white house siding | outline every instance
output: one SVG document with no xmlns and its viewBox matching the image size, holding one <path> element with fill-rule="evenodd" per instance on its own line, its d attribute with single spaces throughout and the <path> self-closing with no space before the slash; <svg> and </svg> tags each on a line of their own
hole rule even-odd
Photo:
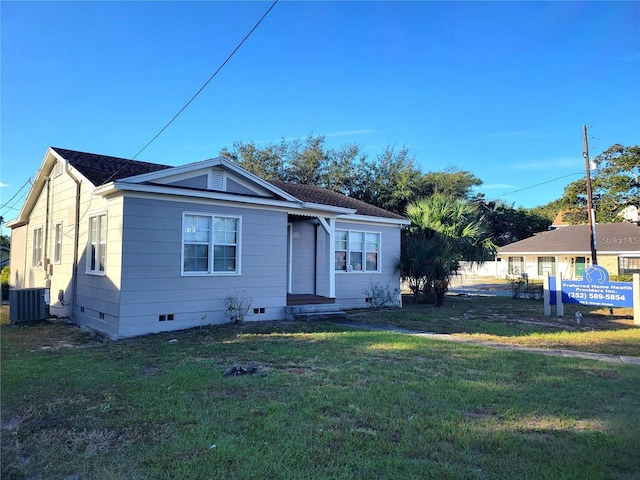
<svg viewBox="0 0 640 480">
<path fill-rule="evenodd" d="M 126 196 L 124 204 L 124 247 L 122 253 L 122 292 L 120 302 L 120 315 L 119 336 L 126 336 L 229 322 L 223 302 L 226 297 L 244 292 L 252 299 L 252 307 L 246 321 L 283 319 L 286 302 L 286 246 L 287 214 L 256 208 L 242 208 L 203 203 L 198 204 L 140 196 Z M 241 216 L 241 275 L 181 276 L 182 230 L 183 212 L 191 212 Z M 174 315 L 174 320 L 159 321 L 159 315 Z M 253 314 L 253 308 L 264 308 L 264 313 Z"/>
<path fill-rule="evenodd" d="M 368 307 L 365 291 L 373 285 L 377 285 L 389 288 L 392 294 L 400 289 L 400 277 L 396 270 L 398 259 L 397 254 L 385 254 L 385 252 L 400 252 L 400 227 L 380 224 L 345 222 L 337 221 L 335 230 L 353 230 L 381 233 L 379 261 L 381 265 L 381 273 L 341 272 L 336 272 L 336 303 L 347 309 Z"/>
<path fill-rule="evenodd" d="M 9 282 L 10 288 L 26 288 L 27 286 L 25 273 L 29 267 L 27 264 L 27 247 L 28 225 L 24 225 L 24 226 L 13 228 L 11 232 L 10 266 L 10 275 Z"/>
<path fill-rule="evenodd" d="M 70 307 L 72 302 L 73 292 L 72 282 L 75 234 L 76 224 L 76 207 L 75 207 L 77 188 L 75 181 L 68 174 L 63 169 L 60 175 L 51 174 L 51 194 L 47 253 L 50 264 L 49 276 L 50 298 L 50 313 L 57 316 L 66 317 L 71 315 Z M 58 263 L 55 258 L 56 240 L 55 236 L 57 223 L 61 225 L 62 230 L 61 257 Z"/>
<path fill-rule="evenodd" d="M 122 253 L 122 199 L 118 197 L 108 200 L 85 193 L 83 185 L 83 192 L 81 197 L 79 231 L 79 249 L 77 287 L 73 316 L 74 321 L 78 323 L 114 336 L 118 336 L 119 326 L 120 307 L 121 269 L 120 264 Z M 104 275 L 87 273 L 87 251 L 89 219 L 95 215 L 107 214 L 107 232 L 105 270 Z"/>
</svg>

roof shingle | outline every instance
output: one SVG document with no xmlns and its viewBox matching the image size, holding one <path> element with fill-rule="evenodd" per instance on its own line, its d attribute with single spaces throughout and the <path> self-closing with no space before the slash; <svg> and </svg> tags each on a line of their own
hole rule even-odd
<svg viewBox="0 0 640 480">
<path fill-rule="evenodd" d="M 68 161 L 77 170 L 96 186 L 109 182 L 129 177 L 171 168 L 170 166 L 96 154 L 82 152 L 52 147 L 57 153 Z M 370 216 L 394 219 L 403 219 L 404 217 L 389 211 L 333 191 L 315 186 L 273 181 L 273 185 L 304 202 L 354 209 L 358 215 Z"/>
<path fill-rule="evenodd" d="M 547 231 L 534 236 L 499 248 L 498 253 L 502 254 L 515 253 L 521 253 L 590 252 L 590 232 L 589 225 L 573 225 L 558 228 L 554 230 Z M 640 227 L 631 223 L 614 223 L 610 224 L 596 224 L 597 252 L 640 252 Z"/>
</svg>

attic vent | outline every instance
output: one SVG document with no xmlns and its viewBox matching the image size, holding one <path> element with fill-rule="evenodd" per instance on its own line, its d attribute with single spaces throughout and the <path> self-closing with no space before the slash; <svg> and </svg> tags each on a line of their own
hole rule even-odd
<svg viewBox="0 0 640 480">
<path fill-rule="evenodd" d="M 223 190 L 223 174 L 221 170 L 211 170 L 210 179 L 210 183 L 209 188 L 215 190 Z"/>
</svg>

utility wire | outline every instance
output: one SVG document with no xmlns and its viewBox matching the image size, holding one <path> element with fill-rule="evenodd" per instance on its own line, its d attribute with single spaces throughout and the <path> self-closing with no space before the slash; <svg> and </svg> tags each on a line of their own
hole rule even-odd
<svg viewBox="0 0 640 480">
<path fill-rule="evenodd" d="M 134 160 L 170 126 L 177 118 L 195 99 L 207 86 L 230 60 L 234 55 L 253 33 L 279 1 L 275 0 L 270 7 L 242 40 L 220 66 L 209 78 L 202 86 L 189 100 L 174 116 L 144 147 L 133 156 L 131 160 Z M 113 177 L 123 169 L 126 163 L 103 182 L 103 185 L 110 181 Z"/>
<path fill-rule="evenodd" d="M 8 206 L 15 197 L 22 191 L 25 186 L 32 183 L 32 179 L 30 177 L 22 186 L 6 203 L 2 205 L 0 205 L 0 208 L 6 208 L 11 209 L 13 208 Z"/>
<path fill-rule="evenodd" d="M 516 190 L 503 194 L 497 196 L 496 199 L 497 198 L 517 193 L 526 190 L 540 186 L 546 184 L 565 178 L 571 176 L 577 175 L 581 175 L 581 172 L 577 172 L 559 177 L 543 182 L 533 185 Z"/>
</svg>

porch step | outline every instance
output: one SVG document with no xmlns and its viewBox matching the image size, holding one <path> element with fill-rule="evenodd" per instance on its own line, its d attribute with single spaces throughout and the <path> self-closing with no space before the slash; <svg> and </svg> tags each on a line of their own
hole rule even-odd
<svg viewBox="0 0 640 480">
<path fill-rule="evenodd" d="M 319 304 L 293 305 L 285 307 L 285 320 L 294 321 L 321 321 L 330 319 L 331 320 L 341 320 L 347 318 L 346 314 L 342 309 L 341 305 L 333 303 L 335 304 Z"/>
</svg>

